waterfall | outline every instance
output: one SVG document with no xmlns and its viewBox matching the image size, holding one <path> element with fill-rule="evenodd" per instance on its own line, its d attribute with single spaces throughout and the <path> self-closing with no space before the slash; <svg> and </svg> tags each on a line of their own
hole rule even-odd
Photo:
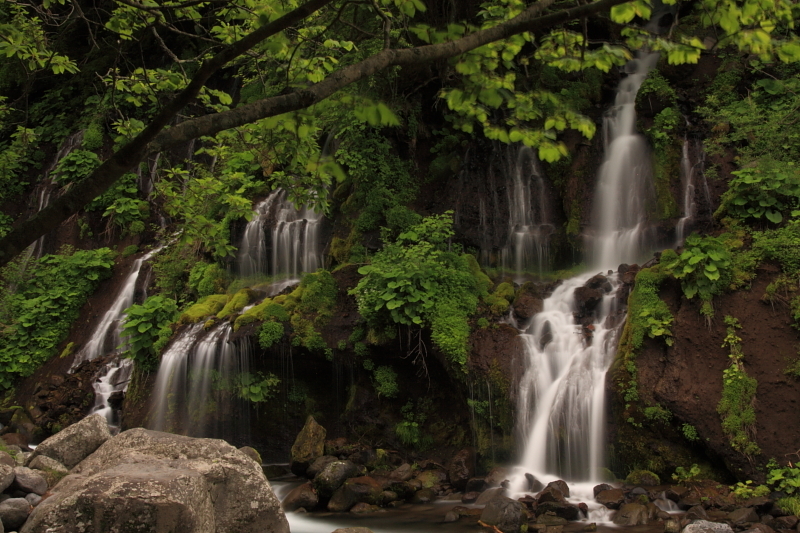
<svg viewBox="0 0 800 533">
<path fill-rule="evenodd" d="M 600 471 L 604 464 L 604 433 L 605 375 L 614 358 L 618 327 L 624 314 L 616 295 L 619 280 L 609 271 L 608 276 L 588 273 L 563 281 L 543 303 L 543 311 L 536 315 L 520 337 L 525 360 L 525 371 L 520 381 L 518 400 L 518 430 L 524 442 L 524 456 L 514 482 L 517 491 L 527 490 L 526 472 L 545 482 L 557 478 L 586 483 L 576 486 L 578 494 L 589 490 L 588 500 L 593 500 L 590 482 L 600 479 Z M 643 137 L 635 132 L 635 99 L 638 88 L 657 59 L 657 54 L 648 54 L 632 61 L 628 66 L 629 75 L 621 81 L 614 106 L 604 119 L 606 156 L 598 174 L 592 247 L 595 272 L 615 268 L 622 263 L 632 263 L 642 258 L 653 244 L 647 221 L 647 213 L 654 196 L 649 149 Z"/>
<path fill-rule="evenodd" d="M 202 324 L 198 324 L 184 330 L 163 355 L 153 391 L 154 402 L 148 427 L 162 431 L 168 431 L 198 437 L 213 437 L 235 442 L 247 440 L 249 423 L 247 406 L 238 393 L 242 377 L 249 373 L 252 350 L 247 337 L 231 342 L 232 326 L 225 321 L 206 332 Z"/>
<path fill-rule="evenodd" d="M 98 372 L 93 385 L 95 396 L 95 404 L 89 414 L 99 413 L 106 418 L 112 433 L 117 433 L 120 428 L 120 423 L 118 410 L 119 406 L 112 405 L 112 399 L 114 395 L 124 393 L 127 389 L 134 366 L 134 360 L 117 356 L 108 363 Z"/>
<path fill-rule="evenodd" d="M 621 263 L 636 263 L 654 242 L 654 235 L 646 217 L 655 201 L 655 192 L 652 179 L 652 163 L 646 139 L 635 130 L 636 117 L 635 110 L 636 95 L 647 74 L 658 59 L 658 53 L 642 54 L 628 64 L 629 75 L 620 82 L 614 105 L 604 118 L 603 128 L 605 145 L 605 157 L 600 169 L 595 201 L 594 214 L 595 231 L 591 244 L 594 263 L 602 268 L 614 268 Z"/>
<path fill-rule="evenodd" d="M 528 147 L 523 146 L 518 149 L 515 157 L 509 158 L 507 169 L 509 212 L 509 234 L 508 243 L 502 250 L 502 270 L 514 272 L 520 280 L 523 273 L 535 272 L 539 275 L 550 268 L 549 240 L 555 229 L 549 216 L 544 178 L 534 152 Z"/>
<path fill-rule="evenodd" d="M 296 279 L 303 272 L 313 272 L 323 265 L 319 245 L 319 236 L 322 214 L 305 207 L 299 210 L 288 200 L 286 192 L 282 189 L 278 189 L 256 206 L 253 218 L 246 226 L 237 257 L 237 271 L 241 277 L 250 277 L 260 275 L 284 276 Z M 268 234 L 265 230 L 265 226 L 271 226 L 272 230 Z"/>
<path fill-rule="evenodd" d="M 134 262 L 128 275 L 112 304 L 94 330 L 89 341 L 81 351 L 76 355 L 71 368 L 73 369 L 85 361 L 92 360 L 98 357 L 124 348 L 124 344 L 120 335 L 122 330 L 122 320 L 125 310 L 134 303 L 135 292 L 142 266 L 164 246 L 160 246 L 152 250 Z"/>
<path fill-rule="evenodd" d="M 697 221 L 699 213 L 698 195 L 701 194 L 706 203 L 710 204 L 710 195 L 704 172 L 705 164 L 705 154 L 700 141 L 690 142 L 688 138 L 684 138 L 680 168 L 683 192 L 682 216 L 677 223 L 675 231 L 676 235 L 675 247 L 681 246 L 688 232 L 690 232 Z"/>
</svg>

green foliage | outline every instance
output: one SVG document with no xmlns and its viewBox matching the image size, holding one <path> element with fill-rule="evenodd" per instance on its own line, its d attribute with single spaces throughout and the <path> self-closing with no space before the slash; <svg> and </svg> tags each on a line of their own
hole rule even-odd
<svg viewBox="0 0 800 533">
<path fill-rule="evenodd" d="M 80 309 L 102 280 L 110 276 L 115 254 L 107 248 L 89 251 L 64 248 L 59 255 L 46 255 L 30 266 L 25 278 L 20 280 L 15 293 L 5 295 L 6 314 L 2 328 L 3 341 L 0 345 L 0 387 L 9 389 L 15 377 L 31 375 L 39 366 L 57 353 L 57 347 L 67 334 L 72 323 L 78 318 Z"/>
<path fill-rule="evenodd" d="M 668 424 L 672 418 L 672 414 L 670 411 L 659 404 L 654 405 L 656 406 L 651 406 L 647 407 L 642 411 L 646 419 L 653 422 L 658 422 L 664 424 Z"/>
<path fill-rule="evenodd" d="M 654 117 L 653 126 L 645 131 L 646 134 L 656 148 L 656 150 L 662 149 L 672 142 L 675 137 L 676 129 L 682 122 L 683 118 L 679 110 L 675 107 L 666 107 Z"/>
<path fill-rule="evenodd" d="M 360 268 L 358 272 L 364 276 L 352 292 L 358 301 L 359 311 L 372 328 L 381 329 L 393 323 L 411 326 L 431 327 L 434 343 L 453 361 L 462 365 L 466 363 L 469 329 L 466 318 L 475 311 L 480 294 L 477 280 L 473 277 L 467 258 L 446 250 L 447 241 L 452 234 L 452 213 L 428 217 L 408 231 L 400 234 L 394 243 L 387 242 L 382 250 L 375 255 L 371 264 Z"/>
<path fill-rule="evenodd" d="M 151 264 L 155 277 L 154 284 L 158 292 L 169 296 L 181 303 L 194 300 L 193 292 L 188 286 L 187 282 L 188 274 L 197 261 L 194 253 L 190 246 L 177 243 L 167 247 L 153 258 Z"/>
<path fill-rule="evenodd" d="M 800 516 L 800 496 L 791 496 L 793 497 L 780 498 L 775 502 L 778 507 L 782 510 L 789 515 Z"/>
<path fill-rule="evenodd" d="M 198 297 L 202 298 L 214 294 L 219 294 L 224 292 L 229 280 L 227 273 L 222 267 L 215 263 L 197 262 L 191 269 L 189 276 L 187 285 Z"/>
<path fill-rule="evenodd" d="M 724 212 L 743 220 L 750 218 L 759 219 L 763 216 L 771 222 L 777 224 L 783 221 L 785 215 L 800 216 L 800 169 L 793 161 L 785 162 L 763 158 L 750 165 L 732 173 L 735 177 L 729 183 L 729 188 L 723 196 L 717 214 Z"/>
<path fill-rule="evenodd" d="M 673 345 L 672 331 L 669 329 L 674 319 L 665 302 L 659 298 L 658 293 L 661 283 L 667 278 L 661 265 L 641 270 L 637 273 L 634 289 L 630 295 L 628 312 L 630 327 L 631 348 L 634 352 L 641 349 L 645 336 L 652 338 L 663 337 L 666 345 Z M 665 255 L 668 259 L 670 255 L 666 250 L 662 257 L 663 262 Z"/>
<path fill-rule="evenodd" d="M 734 485 L 730 487 L 731 492 L 738 500 L 747 500 L 756 497 L 768 496 L 771 491 L 766 485 L 753 486 L 753 480 L 747 480 L 744 482 L 738 482 Z"/>
<path fill-rule="evenodd" d="M 4 8 L 3 19 L 0 23 L 0 57 L 7 58 L 13 58 L 19 61 L 27 73 L 32 73 L 47 69 L 51 70 L 53 74 L 75 73 L 79 70 L 77 64 L 67 56 L 59 54 L 50 49 L 41 18 L 37 16 L 30 16 L 27 12 L 26 6 L 14 3 L 10 3 Z M 49 8 L 50 1 L 46 1 L 45 9 Z"/>
<path fill-rule="evenodd" d="M 660 484 L 660 478 L 654 473 L 648 470 L 640 469 L 638 470 L 634 470 L 628 474 L 625 480 L 625 484 L 637 485 L 654 486 Z"/>
<path fill-rule="evenodd" d="M 158 366 L 159 347 L 163 347 L 163 339 L 166 329 L 174 320 L 178 309 L 175 300 L 161 295 L 149 296 L 141 305 L 134 304 L 125 311 L 126 316 L 121 335 L 127 338 L 130 346 L 128 356 L 134 360 L 138 368 L 145 371 L 155 370 Z"/>
<path fill-rule="evenodd" d="M 730 352 L 731 365 L 723 371 L 723 386 L 722 397 L 718 403 L 717 410 L 721 417 L 723 430 L 733 448 L 748 457 L 758 454 L 760 450 L 754 439 L 756 418 L 754 404 L 757 386 L 757 381 L 746 373 L 743 363 L 744 354 L 741 349 L 741 340 L 736 331 L 742 327 L 735 317 L 726 316 L 727 333 L 722 345 L 729 348 Z"/>
<path fill-rule="evenodd" d="M 54 171 L 54 181 L 62 185 L 67 185 L 78 182 L 91 174 L 101 163 L 100 159 L 95 153 L 85 150 L 78 149 L 72 151 L 60 160 Z"/>
<path fill-rule="evenodd" d="M 196 323 L 203 319 L 219 313 L 225 306 L 229 299 L 227 295 L 211 295 L 203 298 L 183 312 L 180 317 L 179 322 L 181 324 Z"/>
<path fill-rule="evenodd" d="M 477 324 L 481 329 L 485 329 L 489 327 L 490 323 L 489 322 L 485 317 L 482 317 L 477 320 Z"/>
<path fill-rule="evenodd" d="M 395 433 L 403 445 L 419 450 L 424 450 L 431 446 L 433 440 L 431 436 L 422 430 L 427 419 L 427 411 L 430 406 L 429 401 L 423 400 L 418 400 L 415 408 L 414 402 L 410 400 L 400 409 L 405 419 L 395 426 Z"/>
<path fill-rule="evenodd" d="M 504 282 L 504 283 L 499 284 L 495 292 L 483 298 L 485 304 L 488 305 L 490 310 L 493 315 L 498 316 L 503 314 L 507 311 L 511 301 L 514 299 L 514 288 L 510 283 Z"/>
<path fill-rule="evenodd" d="M 771 461 L 767 464 L 768 472 L 766 482 L 776 491 L 780 491 L 792 496 L 800 496 L 800 466 L 793 466 L 791 463 L 786 466 L 780 466 L 775 461 Z"/>
<path fill-rule="evenodd" d="M 262 324 L 259 330 L 258 341 L 259 339 L 259 344 L 262 348 L 267 349 L 278 343 L 283 338 L 284 332 L 284 327 L 282 323 L 273 321 L 267 321 Z"/>
<path fill-rule="evenodd" d="M 135 254 L 139 252 L 139 247 L 136 245 L 130 245 L 125 247 L 121 253 L 122 257 L 128 257 Z"/>
<path fill-rule="evenodd" d="M 688 483 L 696 480 L 700 474 L 701 470 L 697 464 L 693 464 L 690 468 L 687 469 L 681 466 L 677 467 L 675 473 L 672 474 L 672 479 L 678 483 Z"/>
<path fill-rule="evenodd" d="M 388 398 L 392 398 L 396 397 L 399 391 L 399 387 L 397 383 L 397 374 L 390 366 L 381 366 L 374 369 L 373 376 L 373 384 L 378 395 L 378 397 L 382 396 Z"/>
<path fill-rule="evenodd" d="M 21 176 L 22 172 L 27 169 L 31 162 L 30 154 L 37 141 L 37 136 L 34 130 L 19 125 L 11 136 L 8 144 L 0 143 L 0 202 L 7 200 L 22 193 L 27 183 Z M 5 98 L 0 95 L 0 127 L 2 127 L 9 110 L 3 103 Z"/>
<path fill-rule="evenodd" d="M 713 296 L 722 292 L 731 283 L 732 269 L 731 253 L 725 241 L 725 235 L 718 237 L 707 236 L 701 237 L 696 234 L 692 234 L 686 239 L 683 252 L 677 257 L 671 256 L 666 259 L 663 255 L 660 263 L 664 269 L 682 282 L 682 288 L 685 296 L 690 299 L 697 295 L 705 302 L 710 302 Z"/>
<path fill-rule="evenodd" d="M 687 423 L 683 423 L 681 427 L 681 431 L 685 439 L 686 439 L 690 442 L 694 442 L 699 440 L 699 436 L 696 428 L 692 425 Z"/>
<path fill-rule="evenodd" d="M 261 372 L 251 373 L 245 372 L 238 375 L 235 383 L 236 391 L 239 397 L 252 403 L 263 403 L 273 398 L 277 392 L 281 380 L 275 375 L 271 373 L 265 374 Z"/>
<path fill-rule="evenodd" d="M 229 316 L 240 312 L 243 308 L 249 304 L 253 296 L 253 292 L 248 288 L 240 290 L 234 294 L 217 314 L 217 318 L 222 319 L 228 318 Z"/>
</svg>

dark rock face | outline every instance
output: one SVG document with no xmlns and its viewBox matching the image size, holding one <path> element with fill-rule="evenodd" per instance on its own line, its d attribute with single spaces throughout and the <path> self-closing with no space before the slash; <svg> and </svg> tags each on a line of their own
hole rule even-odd
<svg viewBox="0 0 800 533">
<path fill-rule="evenodd" d="M 465 449 L 458 452 L 451 460 L 448 466 L 448 475 L 450 483 L 456 490 L 463 491 L 469 480 L 474 474 L 474 454 L 471 450 Z"/>
<path fill-rule="evenodd" d="M 223 441 L 214 439 L 197 439 L 136 428 L 125 432 L 109 440 L 72 470 L 52 491 L 52 495 L 35 508 L 21 533 L 43 533 L 51 529 L 66 533 L 97 533 L 135 528 L 153 531 L 198 532 L 222 531 L 288 533 L 288 524 L 260 466 L 248 456 Z"/>
<path fill-rule="evenodd" d="M 297 436 L 291 450 L 291 470 L 295 475 L 304 476 L 308 468 L 317 458 L 323 456 L 324 452 L 326 432 L 325 428 L 319 425 L 313 417 L 309 415 L 304 426 Z"/>
<path fill-rule="evenodd" d="M 614 516 L 613 522 L 618 525 L 626 526 L 645 525 L 649 522 L 649 514 L 647 506 L 634 503 L 629 503 L 622 506 Z"/>
<path fill-rule="evenodd" d="M 330 463 L 314 478 L 313 483 L 315 488 L 321 497 L 328 498 L 349 478 L 355 476 L 358 472 L 358 467 L 353 463 L 349 461 L 335 461 Z"/>
<path fill-rule="evenodd" d="M 318 504 L 319 500 L 311 482 L 308 482 L 297 487 L 290 492 L 284 499 L 282 503 L 282 507 L 285 512 L 293 512 L 300 508 L 311 510 Z"/>
<path fill-rule="evenodd" d="M 512 304 L 513 313 L 518 322 L 525 322 L 543 309 L 543 301 L 545 297 L 545 292 L 540 284 L 536 284 L 532 282 L 526 282 L 517 292 L 516 296 Z"/>
<path fill-rule="evenodd" d="M 609 490 L 604 490 L 598 493 L 596 497 L 596 501 L 601 504 L 610 509 L 619 509 L 626 498 L 622 489 L 611 489 Z"/>
<path fill-rule="evenodd" d="M 549 482 L 545 489 L 553 488 L 561 492 L 562 495 L 566 498 L 570 497 L 570 492 L 567 483 L 562 480 L 555 480 L 557 481 Z"/>
</svg>

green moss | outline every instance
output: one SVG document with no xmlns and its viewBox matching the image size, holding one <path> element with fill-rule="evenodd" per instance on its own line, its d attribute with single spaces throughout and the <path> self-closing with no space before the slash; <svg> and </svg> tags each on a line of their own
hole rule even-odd
<svg viewBox="0 0 800 533">
<path fill-rule="evenodd" d="M 660 479 L 658 475 L 648 470 L 634 470 L 626 477 L 625 482 L 632 485 L 655 486 L 660 485 Z"/>
<path fill-rule="evenodd" d="M 225 306 L 229 298 L 226 294 L 208 296 L 203 298 L 184 312 L 179 319 L 179 324 L 183 324 L 196 323 L 205 318 L 220 312 Z"/>
<path fill-rule="evenodd" d="M 238 313 L 242 309 L 250 302 L 254 295 L 252 291 L 248 288 L 240 290 L 232 296 L 225 306 L 217 313 L 217 318 L 223 319 L 228 317 L 233 314 Z"/>
<path fill-rule="evenodd" d="M 477 287 L 480 294 L 486 294 L 494 285 L 488 276 L 482 270 L 475 257 L 471 254 L 463 254 L 463 257 L 466 261 L 469 269 L 476 281 Z M 512 292 L 513 294 L 513 287 Z"/>
<path fill-rule="evenodd" d="M 677 137 L 671 137 L 671 141 L 655 151 L 654 156 L 654 180 L 656 192 L 657 211 L 656 215 L 658 219 L 664 220 L 679 217 L 680 211 L 672 193 L 672 180 L 680 180 L 681 142 Z"/>
<path fill-rule="evenodd" d="M 493 315 L 501 315 L 505 313 L 510 305 L 510 301 L 514 299 L 514 287 L 509 283 L 505 282 L 500 284 L 494 292 L 484 298 L 484 302 L 489 306 L 490 310 Z"/>
</svg>

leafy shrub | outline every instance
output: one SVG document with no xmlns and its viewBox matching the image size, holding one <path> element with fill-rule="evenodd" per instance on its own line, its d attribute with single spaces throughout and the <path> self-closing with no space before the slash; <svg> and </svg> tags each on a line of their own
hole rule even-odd
<svg viewBox="0 0 800 533">
<path fill-rule="evenodd" d="M 753 486 L 753 480 L 747 480 L 744 482 L 738 482 L 734 485 L 730 487 L 731 493 L 737 498 L 741 500 L 747 500 L 755 497 L 768 496 L 771 491 L 766 485 Z"/>
<path fill-rule="evenodd" d="M 279 322 L 269 321 L 262 324 L 259 330 L 259 344 L 262 348 L 267 349 L 278 343 L 284 335 L 284 325 Z"/>
<path fill-rule="evenodd" d="M 399 387 L 397 383 L 397 374 L 390 366 L 381 366 L 374 369 L 373 376 L 374 380 L 373 383 L 378 396 L 383 396 L 387 398 L 392 398 L 396 397 L 399 391 Z"/>
<path fill-rule="evenodd" d="M 94 153 L 87 150 L 82 150 L 78 149 L 72 151 L 60 160 L 54 171 L 54 182 L 64 185 L 77 182 L 90 175 L 101 163 L 100 158 Z"/>
<path fill-rule="evenodd" d="M 251 373 L 245 372 L 237 375 L 236 386 L 236 390 L 239 397 L 252 403 L 263 403 L 274 397 L 281 381 L 277 376 L 271 373 L 265 374 L 261 372 Z"/>
<path fill-rule="evenodd" d="M 654 473 L 648 470 L 643 470 L 634 470 L 628 474 L 625 480 L 625 484 L 651 486 L 656 486 L 660 484 L 660 478 Z"/>
<path fill-rule="evenodd" d="M 7 311 L 9 322 L 2 329 L 3 341 L 0 345 L 0 387 L 9 388 L 15 376 L 29 376 L 43 363 L 56 353 L 58 345 L 67 334 L 71 325 L 79 316 L 79 312 L 89 295 L 93 293 L 100 281 L 110 276 L 115 253 L 107 248 L 89 251 L 65 249 L 63 254 L 47 255 L 38 260 L 31 268 L 27 279 L 20 281 L 15 294 L 7 297 Z"/>
<path fill-rule="evenodd" d="M 730 284 L 732 271 L 731 254 L 725 242 L 725 236 L 715 237 L 707 236 L 703 237 L 693 234 L 686 239 L 683 252 L 678 256 L 671 255 L 667 257 L 663 254 L 660 263 L 664 269 L 682 282 L 682 288 L 685 296 L 690 299 L 697 295 L 705 302 L 710 302 L 713 296 L 720 293 Z"/>
<path fill-rule="evenodd" d="M 126 316 L 121 336 L 128 338 L 130 346 L 129 355 L 135 362 L 138 368 L 144 371 L 155 370 L 158 366 L 159 347 L 163 347 L 163 339 L 165 331 L 173 320 L 178 309 L 175 300 L 161 295 L 156 295 L 147 298 L 142 305 L 134 304 L 125 311 Z"/>
<path fill-rule="evenodd" d="M 693 442 L 699 440 L 699 436 L 696 428 L 692 425 L 687 423 L 683 423 L 681 427 L 681 431 L 684 436 L 688 441 Z"/>
<path fill-rule="evenodd" d="M 791 496 L 800 495 L 800 466 L 796 465 L 779 466 L 775 461 L 771 461 L 767 465 L 768 473 L 766 482 L 775 490 L 783 492 Z"/>
<path fill-rule="evenodd" d="M 800 169 L 793 161 L 785 162 L 764 158 L 746 167 L 731 173 L 735 176 L 729 183 L 729 189 L 722 197 L 719 213 L 725 211 L 742 220 L 749 218 L 759 219 L 763 217 L 776 224 L 781 223 L 785 214 L 800 215 Z"/>
<path fill-rule="evenodd" d="M 215 263 L 198 262 L 190 271 L 188 281 L 188 285 L 197 296 L 201 298 L 209 295 L 224 293 L 228 282 L 228 276 L 225 270 Z"/>
<path fill-rule="evenodd" d="M 701 471 L 697 464 L 693 464 L 690 468 L 687 469 L 681 466 L 677 466 L 675 473 L 672 474 L 672 479 L 679 483 L 687 483 L 695 480 L 700 475 Z"/>
<path fill-rule="evenodd" d="M 491 294 L 484 297 L 484 301 L 489 307 L 492 314 L 498 316 L 503 314 L 507 311 L 511 301 L 514 299 L 514 287 L 509 283 L 505 282 L 498 285 L 498 286 L 494 293 Z"/>
<path fill-rule="evenodd" d="M 139 252 L 139 247 L 136 245 L 129 245 L 124 248 L 122 252 L 122 256 L 124 257 L 128 257 L 135 254 Z"/>
</svg>

